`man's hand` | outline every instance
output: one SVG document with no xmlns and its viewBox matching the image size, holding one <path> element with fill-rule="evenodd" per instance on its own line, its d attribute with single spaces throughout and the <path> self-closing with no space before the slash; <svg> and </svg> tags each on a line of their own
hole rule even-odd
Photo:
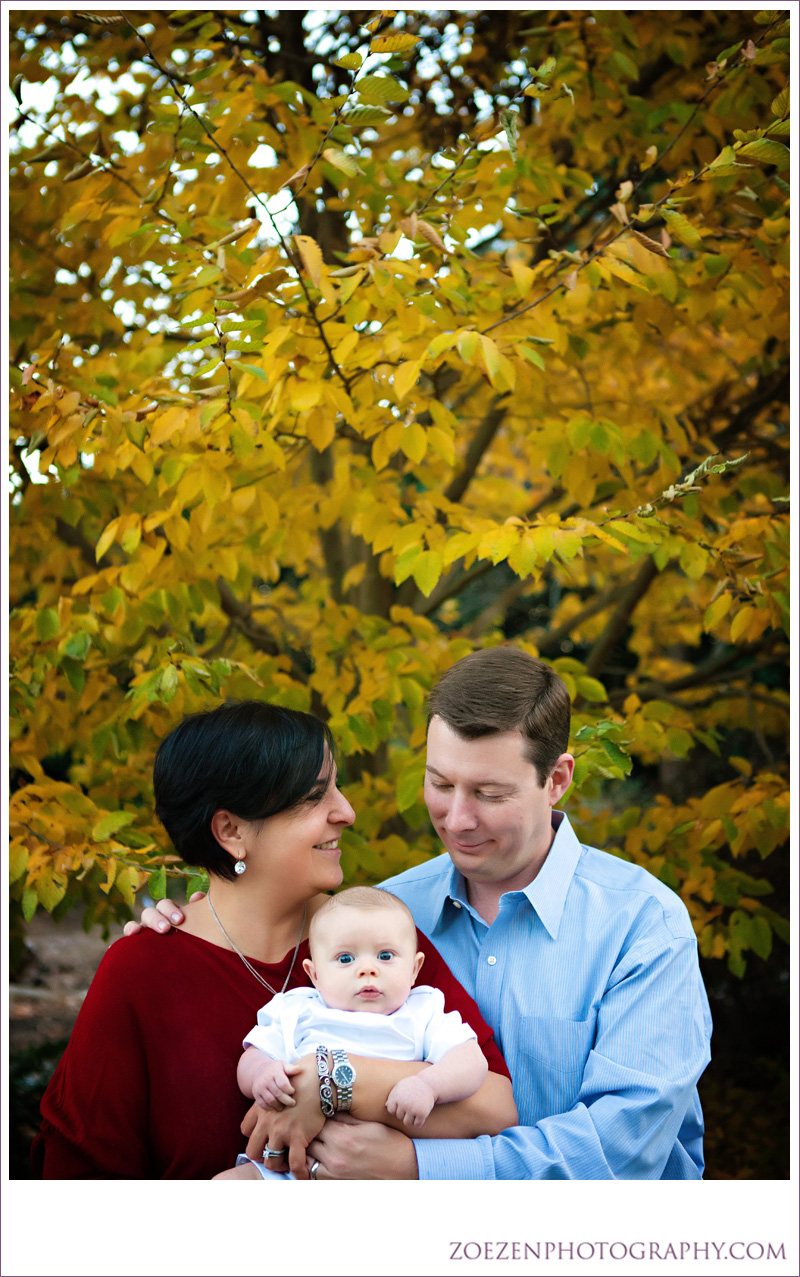
<svg viewBox="0 0 800 1277">
<path fill-rule="evenodd" d="M 145 908 L 142 912 L 140 922 L 136 922 L 132 920 L 125 924 L 123 931 L 124 936 L 131 936 L 145 929 L 151 929 L 161 934 L 167 933 L 173 925 L 177 926 L 185 921 L 184 915 L 180 907 L 167 898 L 157 901 L 155 906 Z M 194 892 L 190 898 L 190 903 L 206 898 L 204 892 Z"/>
<path fill-rule="evenodd" d="M 267 1112 L 256 1103 L 247 1113 L 241 1125 L 242 1134 L 248 1136 L 247 1155 L 254 1160 L 261 1161 L 265 1144 L 275 1150 L 288 1148 L 288 1155 L 281 1159 L 269 1158 L 269 1168 L 278 1171 L 291 1170 L 298 1179 L 308 1179 L 306 1156 L 307 1145 L 322 1130 L 325 1120 L 320 1108 L 318 1075 L 315 1056 L 306 1056 L 301 1060 L 285 1066 L 294 1088 L 295 1106 L 276 1112 Z"/>
<path fill-rule="evenodd" d="M 394 1086 L 386 1100 L 386 1108 L 389 1113 L 399 1118 L 406 1126 L 421 1127 L 430 1113 L 436 1101 L 435 1093 L 425 1080 L 424 1073 L 402 1079 Z"/>
<path fill-rule="evenodd" d="M 411 1139 L 402 1133 L 379 1123 L 358 1121 L 347 1114 L 339 1114 L 325 1123 L 322 1132 L 308 1145 L 306 1156 L 306 1175 L 314 1161 L 320 1162 L 314 1178 L 321 1179 L 418 1179 L 418 1169 L 414 1145 Z"/>
</svg>

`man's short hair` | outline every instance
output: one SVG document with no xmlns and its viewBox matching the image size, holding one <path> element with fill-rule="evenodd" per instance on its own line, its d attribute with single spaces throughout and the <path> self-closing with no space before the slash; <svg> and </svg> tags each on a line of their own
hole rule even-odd
<svg viewBox="0 0 800 1277">
<path fill-rule="evenodd" d="M 428 723 L 438 716 L 459 736 L 471 740 L 494 734 L 517 730 L 525 737 L 527 758 L 535 767 L 540 785 L 544 785 L 558 758 L 568 748 L 570 727 L 570 697 L 564 681 L 544 662 L 514 647 L 500 646 L 474 652 L 457 661 L 439 680 L 430 693 Z"/>
<path fill-rule="evenodd" d="M 396 896 L 381 889 L 365 886 L 355 886 L 343 890 L 331 896 L 312 918 L 309 929 L 309 947 L 313 950 L 314 937 L 318 922 L 322 922 L 334 910 L 349 907 L 360 909 L 390 909 L 405 914 L 412 934 L 416 938 L 416 925 L 410 911 L 403 901 Z"/>
</svg>

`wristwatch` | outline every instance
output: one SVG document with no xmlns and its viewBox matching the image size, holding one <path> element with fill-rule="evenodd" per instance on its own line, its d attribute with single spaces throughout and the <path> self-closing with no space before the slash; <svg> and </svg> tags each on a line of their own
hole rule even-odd
<svg viewBox="0 0 800 1277">
<path fill-rule="evenodd" d="M 331 1074 L 331 1079 L 336 1087 L 337 1095 L 337 1111 L 350 1111 L 353 1095 L 353 1084 L 356 1078 L 356 1072 L 346 1053 L 343 1049 L 332 1049 L 333 1066 Z"/>
<path fill-rule="evenodd" d="M 320 1045 L 316 1047 L 316 1059 L 319 1082 L 320 1108 L 325 1117 L 333 1117 L 336 1111 L 333 1102 L 333 1093 L 332 1078 L 328 1071 L 328 1057 L 329 1053 L 327 1047 Z"/>
</svg>

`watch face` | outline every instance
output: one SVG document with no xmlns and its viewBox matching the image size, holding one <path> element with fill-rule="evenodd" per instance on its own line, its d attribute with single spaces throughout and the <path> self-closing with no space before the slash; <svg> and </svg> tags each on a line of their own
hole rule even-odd
<svg viewBox="0 0 800 1277">
<path fill-rule="evenodd" d="M 337 1086 L 349 1085 L 355 1078 L 355 1071 L 351 1065 L 347 1064 L 343 1064 L 336 1067 L 333 1076 Z"/>
</svg>

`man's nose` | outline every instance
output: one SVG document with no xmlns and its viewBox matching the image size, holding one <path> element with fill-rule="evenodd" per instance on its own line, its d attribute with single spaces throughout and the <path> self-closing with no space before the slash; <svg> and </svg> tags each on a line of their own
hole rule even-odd
<svg viewBox="0 0 800 1277">
<path fill-rule="evenodd" d="M 455 793 L 452 797 L 445 820 L 445 825 L 448 831 L 452 832 L 463 831 L 476 828 L 478 823 L 473 804 L 464 796 Z"/>
</svg>

